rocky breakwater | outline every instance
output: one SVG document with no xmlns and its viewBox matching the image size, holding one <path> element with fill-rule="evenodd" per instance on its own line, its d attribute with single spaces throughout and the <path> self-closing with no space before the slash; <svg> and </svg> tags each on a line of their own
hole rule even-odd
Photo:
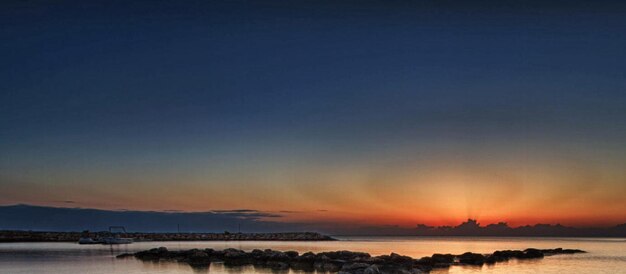
<svg viewBox="0 0 626 274">
<path fill-rule="evenodd" d="M 584 251 L 575 249 L 542 249 L 510 250 L 496 251 L 490 254 L 481 254 L 469 252 L 457 255 L 449 254 L 435 254 L 431 256 L 417 259 L 393 253 L 389 255 L 375 256 L 363 252 L 341 251 L 315 253 L 309 252 L 301 254 L 295 251 L 288 251 L 284 252 L 269 249 L 263 250 L 256 249 L 250 252 L 237 249 L 214 250 L 210 249 L 197 249 L 178 251 L 171 251 L 164 247 L 161 247 L 131 254 L 127 253 L 116 256 L 120 258 L 136 258 L 143 261 L 171 261 L 185 263 L 198 268 L 207 267 L 214 262 L 222 262 L 228 266 L 254 265 L 256 267 L 264 267 L 277 270 L 285 270 L 289 269 L 309 271 L 322 271 L 345 274 L 351 273 L 366 274 L 388 273 L 393 274 L 406 274 L 426 273 L 435 268 L 447 268 L 453 265 L 468 265 L 481 266 L 485 264 L 493 264 L 513 259 L 521 260 L 540 259 L 546 256 L 565 254 L 585 253 Z"/>
<path fill-rule="evenodd" d="M 336 239 L 329 236 L 314 232 L 294 232 L 272 233 L 232 233 L 227 232 L 223 233 L 129 233 L 130 236 L 136 239 L 159 241 L 332 241 Z"/>
<path fill-rule="evenodd" d="M 331 241 L 336 240 L 329 236 L 313 232 L 296 232 L 274 233 L 231 233 L 227 232 L 221 233 L 156 233 L 134 232 L 118 233 L 121 238 L 131 238 L 137 241 Z M 108 231 L 92 232 L 87 231 L 79 232 L 54 232 L 32 231 L 11 231 L 5 230 L 0 232 L 0 242 L 76 242 L 82 237 L 98 238 L 111 235 Z"/>
</svg>

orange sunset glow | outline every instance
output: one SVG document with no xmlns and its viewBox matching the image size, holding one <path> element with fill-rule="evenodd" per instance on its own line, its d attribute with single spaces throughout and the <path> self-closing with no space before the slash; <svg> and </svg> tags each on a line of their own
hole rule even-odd
<svg viewBox="0 0 626 274">
<path fill-rule="evenodd" d="M 620 157 L 609 152 L 600 163 L 595 155 L 571 150 L 555 153 L 556 148 L 546 153 L 527 146 L 523 149 L 508 149 L 506 154 L 496 151 L 465 151 L 458 155 L 440 154 L 436 150 L 425 154 L 409 150 L 386 157 L 374 156 L 348 162 L 325 163 L 323 159 L 305 159 L 307 165 L 289 161 L 290 155 L 270 155 L 279 161 L 267 165 L 263 154 L 240 170 L 233 168 L 227 172 L 212 173 L 210 163 L 181 173 L 149 167 L 151 173 L 143 174 L 106 171 L 109 175 L 89 173 L 73 175 L 69 181 L 61 181 L 64 175 L 40 177 L 44 174 L 31 173 L 14 179 L 23 183 L 6 190 L 8 195 L 2 197 L 2 203 L 27 203 L 55 206 L 74 206 L 115 210 L 124 209 L 165 211 L 170 210 L 197 212 L 243 208 L 276 213 L 282 216 L 265 218 L 277 222 L 334 223 L 348 225 L 398 225 L 404 227 L 412 227 L 418 224 L 441 225 L 454 225 L 469 218 L 476 219 L 485 224 L 504 221 L 513 226 L 541 223 L 581 226 L 603 226 L 617 224 L 626 218 L 626 203 L 622 198 L 626 192 L 624 171 L 611 167 L 611 156 Z M 77 183 L 88 180 L 91 185 L 87 187 Z M 151 195 L 142 195 L 148 188 Z M 62 204 L 70 199 L 73 204 Z"/>
</svg>

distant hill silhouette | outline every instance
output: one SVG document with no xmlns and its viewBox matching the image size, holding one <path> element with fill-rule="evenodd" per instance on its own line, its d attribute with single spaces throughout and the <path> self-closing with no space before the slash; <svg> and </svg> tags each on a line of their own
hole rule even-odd
<svg viewBox="0 0 626 274">
<path fill-rule="evenodd" d="M 359 234 L 364 233 L 370 235 L 384 235 L 429 236 L 479 236 L 502 237 L 626 237 L 626 224 L 623 224 L 611 227 L 603 227 L 581 228 L 564 226 L 559 224 L 556 225 L 544 224 L 529 225 L 517 227 L 510 227 L 507 223 L 503 222 L 482 226 L 475 220 L 469 219 L 457 226 L 437 226 L 437 227 L 420 224 L 413 228 L 387 227 L 369 227 L 359 231 Z"/>
<path fill-rule="evenodd" d="M 475 220 L 470 219 L 456 226 L 432 226 L 421 224 L 414 227 L 380 226 L 357 227 L 353 225 L 337 223 L 297 223 L 280 221 L 283 216 L 279 214 L 248 209 L 224 210 L 204 212 L 167 212 L 145 211 L 121 211 L 75 208 L 64 208 L 24 205 L 12 205 L 8 206 L 0 206 L 0 230 L 70 231 L 80 231 L 84 230 L 99 231 L 105 230 L 112 225 L 124 225 L 129 232 L 175 232 L 180 226 L 181 232 L 222 232 L 226 230 L 236 232 L 241 227 L 242 232 L 268 232 L 313 231 L 336 235 L 379 235 L 402 236 L 495 236 L 505 237 L 509 236 L 526 237 L 626 237 L 626 223 L 612 227 L 580 228 L 559 225 L 541 224 L 513 227 L 503 222 L 482 226 Z"/>
<path fill-rule="evenodd" d="M 507 223 L 502 222 L 495 224 L 490 224 L 486 226 L 481 226 L 476 220 L 468 219 L 467 221 L 455 227 L 435 227 L 419 226 L 416 230 L 416 235 L 443 235 L 466 236 L 549 236 L 572 237 L 595 236 L 620 237 L 626 236 L 626 224 L 608 228 L 579 228 L 563 226 L 559 224 L 555 225 L 545 224 L 537 224 L 532 226 L 528 225 L 513 228 L 508 226 Z"/>
</svg>

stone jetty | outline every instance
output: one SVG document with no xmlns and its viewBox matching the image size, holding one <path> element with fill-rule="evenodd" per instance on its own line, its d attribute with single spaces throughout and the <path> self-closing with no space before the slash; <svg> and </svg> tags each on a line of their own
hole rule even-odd
<svg viewBox="0 0 626 274">
<path fill-rule="evenodd" d="M 171 251 L 164 247 L 161 247 L 135 253 L 127 253 L 116 256 L 119 258 L 136 258 L 143 261 L 168 261 L 186 263 L 195 268 L 205 268 L 214 262 L 221 262 L 228 266 L 252 265 L 256 267 L 264 267 L 276 270 L 287 270 L 320 271 L 344 274 L 408 274 L 427 273 L 436 268 L 447 268 L 453 265 L 464 265 L 481 266 L 485 264 L 493 264 L 513 259 L 522 260 L 540 259 L 546 256 L 582 253 L 586 252 L 578 249 L 537 249 L 531 248 L 524 250 L 508 250 L 496 251 L 490 254 L 481 254 L 468 252 L 456 255 L 450 254 L 435 254 L 431 256 L 417 259 L 393 253 L 389 255 L 375 256 L 363 252 L 341 251 L 315 253 L 309 252 L 301 254 L 295 251 L 278 251 L 269 249 L 263 250 L 256 249 L 249 252 L 237 249 L 214 250 L 210 249 L 197 249 L 178 251 Z"/>
<path fill-rule="evenodd" d="M 332 241 L 336 239 L 319 233 L 311 232 L 270 233 L 167 233 L 150 233 L 134 232 L 132 233 L 119 233 L 118 235 L 123 238 L 131 238 L 137 241 Z M 6 231 L 0 231 L 0 242 L 77 242 L 81 236 L 86 236 L 95 238 L 101 235 L 105 235 L 109 232 L 51 232 L 29 231 Z"/>
</svg>

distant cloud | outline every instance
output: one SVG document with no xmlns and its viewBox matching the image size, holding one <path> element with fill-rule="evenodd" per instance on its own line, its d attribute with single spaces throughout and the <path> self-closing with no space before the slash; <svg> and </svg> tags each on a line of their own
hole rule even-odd
<svg viewBox="0 0 626 274">
<path fill-rule="evenodd" d="M 78 202 L 71 200 L 62 200 L 60 201 L 53 201 L 54 203 L 69 204 L 75 204 Z"/>
<path fill-rule="evenodd" d="M 241 219 L 252 220 L 258 220 L 262 218 L 277 218 L 284 217 L 283 215 L 251 209 L 233 209 L 231 210 L 215 210 L 211 211 L 211 213 L 224 215 Z"/>
<path fill-rule="evenodd" d="M 250 209 L 233 209 L 231 210 L 214 210 L 211 212 L 220 213 L 257 213 L 261 211 Z"/>
</svg>

